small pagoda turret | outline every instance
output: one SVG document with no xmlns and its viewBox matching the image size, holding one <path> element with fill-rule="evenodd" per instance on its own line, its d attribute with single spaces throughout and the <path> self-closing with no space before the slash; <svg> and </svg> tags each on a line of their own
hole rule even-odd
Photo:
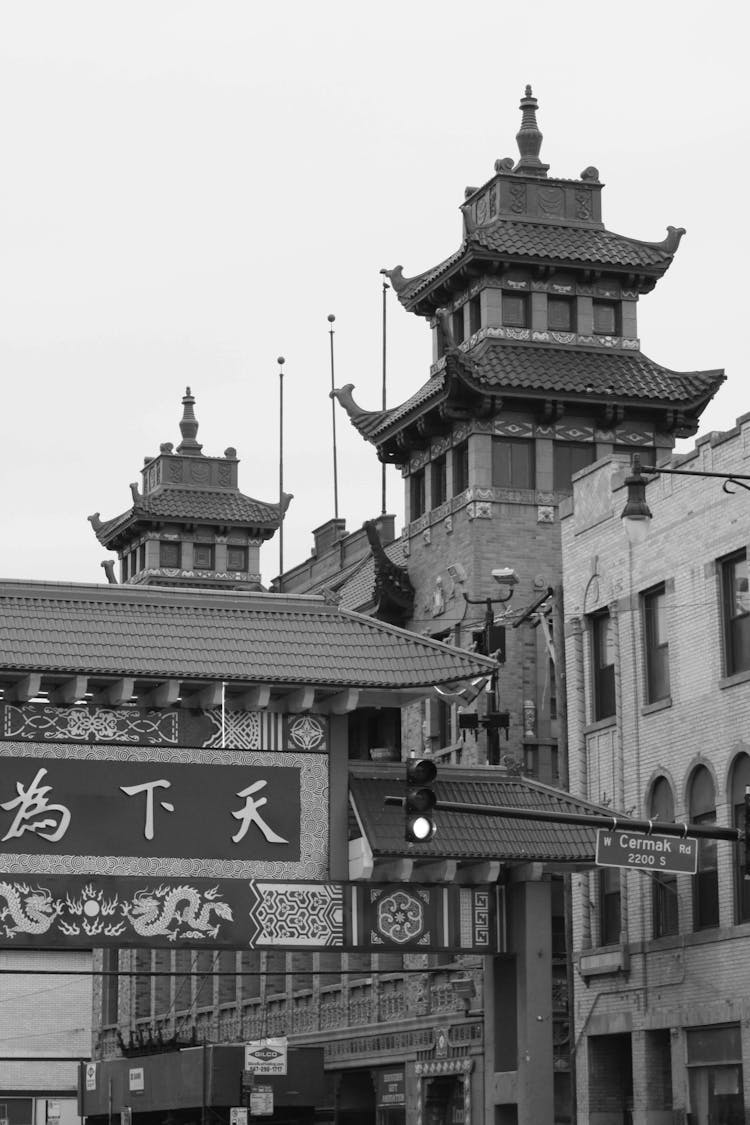
<svg viewBox="0 0 750 1125">
<path fill-rule="evenodd" d="M 588 166 L 577 179 L 552 178 L 540 157 L 542 138 L 537 122 L 537 100 L 528 86 L 521 101 L 522 123 L 516 137 L 520 157 L 497 159 L 492 177 L 480 187 L 467 187 L 462 208 L 463 238 L 457 250 L 439 264 L 415 276 L 405 277 L 401 265 L 386 271 L 403 308 L 430 321 L 433 332 L 433 363 L 429 379 L 413 397 L 388 410 L 365 411 L 354 402 L 351 384 L 336 392 L 357 430 L 376 446 L 380 460 L 405 466 L 465 420 L 496 420 L 505 435 L 531 437 L 538 433 L 560 440 L 583 440 L 604 447 L 635 445 L 669 449 L 676 440 L 696 433 L 699 416 L 725 377 L 720 370 L 680 373 L 658 365 L 642 353 L 637 332 L 637 302 L 667 272 L 685 230 L 671 226 L 661 241 L 643 241 L 608 231 L 602 222 L 602 187 L 597 168 Z M 567 432 L 585 417 L 587 430 L 573 439 Z M 536 481 L 547 492 L 563 482 L 558 472 L 556 480 Z M 523 434 L 515 425 L 523 416 Z"/>
<path fill-rule="evenodd" d="M 260 547 L 279 527 L 292 496 L 284 494 L 281 503 L 263 502 L 241 493 L 238 486 L 238 460 L 235 448 L 226 448 L 223 457 L 206 456 L 197 440 L 198 422 L 194 412 L 195 400 L 188 386 L 182 401 L 181 440 L 176 449 L 171 442 L 163 443 L 157 456 L 144 457 L 141 487 L 131 483 L 132 505 L 125 513 L 103 522 L 98 512 L 88 518 L 101 545 L 118 554 L 122 583 L 256 590 L 262 589 L 259 562 Z M 113 562 L 102 563 L 110 581 L 116 581 Z"/>
</svg>

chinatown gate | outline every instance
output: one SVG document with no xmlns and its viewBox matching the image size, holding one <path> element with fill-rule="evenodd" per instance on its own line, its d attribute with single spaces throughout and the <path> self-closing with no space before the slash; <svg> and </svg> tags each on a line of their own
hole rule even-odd
<svg viewBox="0 0 750 1125">
<path fill-rule="evenodd" d="M 17 1053 L 0 1051 L 0 1099 L 45 1099 L 65 1125 L 77 1090 L 80 1115 L 92 1119 L 205 1120 L 208 1111 L 226 1123 L 241 1101 L 242 1042 L 284 1031 L 291 1049 L 288 1077 L 274 1080 L 274 1121 L 456 1121 L 553 1120 L 548 870 L 591 863 L 593 834 L 581 828 L 556 841 L 529 822 L 498 834 L 498 825 L 445 813 L 431 842 L 406 846 L 401 809 L 384 806 L 383 796 L 402 793 L 404 767 L 351 760 L 349 731 L 361 708 L 396 708 L 429 695 L 433 687 L 488 674 L 493 662 L 308 597 L 198 590 L 5 582 L 0 588 L 2 703 L 0 707 L 0 959 L 0 1001 L 23 977 L 38 987 L 44 971 L 93 972 L 93 1043 L 76 1065 L 51 1018 L 46 1050 L 36 1054 L 20 1008 Z M 446 766 L 435 784 L 439 800 L 463 799 L 468 785 L 488 803 L 583 808 L 567 795 L 493 768 L 467 771 Z M 325 973 L 371 953 L 370 986 L 395 954 L 403 968 L 378 984 L 378 1014 L 357 1018 L 352 968 L 339 977 L 345 1002 L 332 1003 Z M 420 1009 L 419 985 L 446 960 L 454 965 L 443 986 L 453 1005 Z M 302 1019 L 296 993 L 284 975 L 308 957 L 310 1002 Z M 409 1002 L 388 1015 L 387 992 L 401 979 Z M 225 1002 L 244 972 L 250 984 L 246 1006 Z M 180 1020 L 176 981 L 188 981 L 189 1009 Z M 195 995 L 196 965 L 205 995 Z M 359 1058 L 343 1054 L 356 1040 Z"/>
</svg>

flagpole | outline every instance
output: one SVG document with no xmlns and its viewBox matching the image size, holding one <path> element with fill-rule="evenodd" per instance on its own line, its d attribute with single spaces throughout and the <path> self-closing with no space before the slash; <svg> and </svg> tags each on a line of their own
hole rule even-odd
<svg viewBox="0 0 750 1125">
<path fill-rule="evenodd" d="M 338 503 L 338 485 L 337 458 L 335 397 L 333 393 L 335 388 L 334 367 L 334 330 L 335 314 L 329 314 L 327 319 L 330 325 L 329 333 L 330 337 L 330 360 L 331 382 L 331 407 L 333 459 L 334 513 L 334 517 L 337 521 L 339 512 Z"/>
<path fill-rule="evenodd" d="M 387 336 L 387 303 L 386 298 L 387 292 L 390 287 L 387 281 L 383 278 L 382 289 L 382 411 L 386 410 L 386 373 L 387 369 L 386 360 L 387 354 L 386 350 Z M 382 470 L 381 514 L 385 515 L 387 510 L 386 489 L 386 465 L 383 461 Z M 381 270 L 381 275 L 386 271 Z"/>
<path fill-rule="evenodd" d="M 285 361 L 284 356 L 279 356 L 277 360 L 279 367 L 279 514 L 280 518 L 279 529 L 279 567 L 278 592 L 282 593 L 284 566 L 283 531 L 284 517 L 283 441 L 283 368 Z"/>
</svg>

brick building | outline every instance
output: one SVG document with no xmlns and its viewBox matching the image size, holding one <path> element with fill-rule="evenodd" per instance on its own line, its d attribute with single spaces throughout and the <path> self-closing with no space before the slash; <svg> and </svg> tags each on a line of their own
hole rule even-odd
<svg viewBox="0 0 750 1125">
<path fill-rule="evenodd" d="M 636 818 L 736 826 L 750 777 L 750 605 L 747 600 L 750 506 L 739 484 L 723 492 L 721 479 L 665 474 L 649 481 L 645 493 L 652 516 L 645 541 L 630 545 L 621 525 L 629 466 L 610 458 L 576 475 L 573 496 L 562 517 L 571 786 L 574 792 Z M 696 875 L 603 867 L 574 877 L 575 1026 L 580 1120 L 599 1125 L 630 1121 L 648 1125 L 685 1120 L 693 1125 L 745 1121 L 750 1105 L 749 975 L 750 905 L 739 843 L 701 841 Z M 664 464 L 668 467 L 725 474 L 750 474 L 750 416 L 745 415 L 733 430 L 700 439 L 692 453 Z"/>
</svg>

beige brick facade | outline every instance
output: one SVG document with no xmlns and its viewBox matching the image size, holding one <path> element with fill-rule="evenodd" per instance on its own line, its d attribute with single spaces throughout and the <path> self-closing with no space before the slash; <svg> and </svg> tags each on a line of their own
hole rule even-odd
<svg viewBox="0 0 750 1125">
<path fill-rule="evenodd" d="M 652 513 L 647 541 L 631 547 L 620 519 L 626 496 L 627 461 L 610 458 L 581 472 L 575 479 L 573 499 L 562 512 L 571 790 L 635 818 L 651 817 L 653 783 L 665 778 L 673 798 L 675 820 L 695 820 L 695 771 L 704 767 L 713 785 L 716 823 L 732 826 L 739 782 L 750 775 L 750 671 L 731 672 L 726 663 L 721 558 L 750 549 L 750 498 L 740 489 L 728 496 L 720 479 L 661 475 L 647 486 L 647 501 Z M 732 1101 L 738 1071 L 725 1047 L 711 1065 L 701 1058 L 695 1029 L 704 1028 L 741 1041 L 744 1107 L 750 1106 L 750 922 L 738 899 L 738 845 L 718 840 L 715 845 L 718 889 L 718 924 L 702 924 L 695 905 L 693 876 L 676 875 L 676 931 L 655 938 L 654 878 L 645 871 L 621 870 L 620 940 L 603 946 L 604 923 L 596 871 L 574 877 L 575 1030 L 579 1120 L 599 1125 L 631 1119 L 642 1125 L 685 1119 L 686 1112 L 697 1122 L 709 1121 L 711 1097 Z M 750 474 L 750 416 L 744 416 L 730 433 L 705 438 L 679 467 L 704 472 Z M 611 621 L 616 715 L 595 721 L 592 647 L 593 615 L 608 609 Z M 648 651 L 643 594 L 662 587 L 669 681 L 658 702 L 648 699 Z M 623 1056 L 631 1060 L 627 1075 L 620 1068 Z M 712 1081 L 724 1094 L 706 1092 Z"/>
</svg>

